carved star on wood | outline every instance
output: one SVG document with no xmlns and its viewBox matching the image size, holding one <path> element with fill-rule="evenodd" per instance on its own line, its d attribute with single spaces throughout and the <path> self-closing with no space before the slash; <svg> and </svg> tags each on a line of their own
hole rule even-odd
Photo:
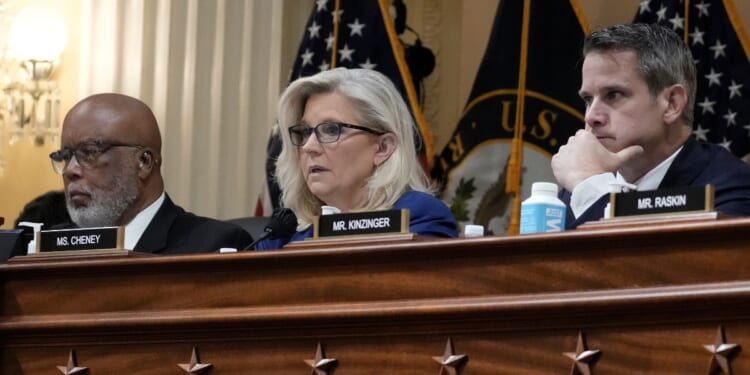
<svg viewBox="0 0 750 375">
<path fill-rule="evenodd" d="M 453 343 L 451 338 L 448 338 L 443 356 L 433 356 L 432 358 L 441 365 L 441 367 L 439 375 L 443 375 L 445 373 L 449 375 L 460 375 L 461 372 L 466 365 L 469 359 L 468 355 L 464 354 L 455 354 Z"/>
<path fill-rule="evenodd" d="M 713 375 L 719 370 L 726 375 L 732 375 L 731 361 L 741 348 L 740 344 L 726 343 L 724 328 L 720 325 L 718 328 L 717 335 L 716 344 L 712 345 L 704 345 L 704 348 L 712 354 L 709 366 L 708 373 L 709 375 Z"/>
<path fill-rule="evenodd" d="M 78 367 L 75 352 L 74 350 L 70 350 L 69 355 L 67 366 L 56 366 L 63 374 L 68 375 L 73 375 L 84 374 L 88 372 L 88 367 Z"/>
<path fill-rule="evenodd" d="M 596 349 L 591 350 L 587 349 L 585 338 L 582 332 L 579 332 L 576 352 L 567 352 L 562 353 L 573 360 L 573 364 L 571 370 L 571 375 L 592 375 L 592 367 L 602 353 L 600 350 Z"/>
<path fill-rule="evenodd" d="M 213 365 L 209 363 L 204 364 L 200 362 L 199 355 L 196 347 L 193 347 L 190 362 L 185 364 L 178 364 L 179 367 L 184 370 L 187 374 L 194 375 L 198 375 L 203 374 L 211 369 Z"/>
<path fill-rule="evenodd" d="M 335 370 L 338 364 L 338 360 L 334 358 L 326 358 L 325 352 L 322 344 L 319 341 L 316 352 L 314 359 L 308 359 L 304 360 L 312 369 L 311 375 L 331 375 Z"/>
</svg>

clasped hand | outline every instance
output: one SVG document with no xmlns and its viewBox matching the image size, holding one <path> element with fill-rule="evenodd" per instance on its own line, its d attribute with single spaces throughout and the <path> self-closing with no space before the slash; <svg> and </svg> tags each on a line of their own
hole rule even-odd
<svg viewBox="0 0 750 375">
<path fill-rule="evenodd" d="M 553 157 L 551 163 L 552 170 L 559 184 L 568 191 L 572 191 L 579 183 L 592 176 L 608 172 L 615 172 L 625 163 L 644 152 L 640 145 L 629 146 L 617 152 L 611 152 L 589 131 L 582 129 L 577 131 L 575 135 L 570 137 L 567 144 L 563 145 Z"/>
</svg>

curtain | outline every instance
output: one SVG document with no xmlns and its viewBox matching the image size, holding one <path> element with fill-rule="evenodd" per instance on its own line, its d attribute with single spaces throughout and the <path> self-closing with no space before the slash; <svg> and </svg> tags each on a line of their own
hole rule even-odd
<svg viewBox="0 0 750 375">
<path fill-rule="evenodd" d="M 277 98 L 289 73 L 282 68 L 283 46 L 288 45 L 293 49 L 301 33 L 288 33 L 282 38 L 283 10 L 297 7 L 286 5 L 289 1 L 245 0 L 83 0 L 82 12 L 79 93 L 81 98 L 99 92 L 118 92 L 139 98 L 151 107 L 159 123 L 163 141 L 163 173 L 166 190 L 176 203 L 197 214 L 224 219 L 249 215 L 253 212 L 264 172 L 266 140 L 275 118 Z M 293 25 L 298 21 L 287 15 L 287 23 Z"/>
</svg>

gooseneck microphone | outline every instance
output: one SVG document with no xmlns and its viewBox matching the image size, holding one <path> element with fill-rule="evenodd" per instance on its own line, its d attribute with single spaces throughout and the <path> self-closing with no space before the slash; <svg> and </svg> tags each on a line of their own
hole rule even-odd
<svg viewBox="0 0 750 375">
<path fill-rule="evenodd" d="M 276 208 L 273 213 L 264 229 L 264 233 L 243 249 L 243 251 L 253 249 L 257 243 L 267 238 L 279 238 L 288 237 L 292 235 L 296 232 L 297 222 L 296 216 L 292 210 L 288 208 Z"/>
</svg>

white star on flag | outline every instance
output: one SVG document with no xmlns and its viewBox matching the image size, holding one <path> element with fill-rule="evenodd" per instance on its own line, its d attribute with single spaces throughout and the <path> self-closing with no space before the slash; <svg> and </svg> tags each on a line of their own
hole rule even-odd
<svg viewBox="0 0 750 375">
<path fill-rule="evenodd" d="M 714 113 L 714 111 L 713 107 L 716 103 L 715 101 L 711 101 L 706 97 L 705 97 L 703 102 L 697 104 L 702 110 L 703 115 L 707 112 Z"/>
<path fill-rule="evenodd" d="M 649 7 L 650 0 L 643 0 L 640 2 L 639 9 L 639 14 L 643 14 L 645 12 L 650 12 L 650 5 Z"/>
<path fill-rule="evenodd" d="M 692 40 L 693 40 L 691 44 L 693 46 L 697 44 L 699 44 L 703 45 L 704 43 L 704 39 L 703 39 L 705 32 L 700 31 L 698 27 L 695 27 L 694 32 L 690 33 L 689 35 Z"/>
<path fill-rule="evenodd" d="M 301 55 L 302 61 L 302 66 L 306 66 L 307 65 L 312 64 L 312 59 L 314 55 L 315 54 L 308 49 L 306 49 L 304 53 Z"/>
<path fill-rule="evenodd" d="M 310 38 L 313 39 L 320 36 L 319 35 L 320 25 L 319 25 L 314 22 L 313 23 L 309 28 L 308 26 L 308 30 L 310 34 Z"/>
<path fill-rule="evenodd" d="M 659 22 L 665 19 L 666 17 L 667 8 L 666 7 L 662 5 L 658 12 L 657 10 L 658 20 Z"/>
<path fill-rule="evenodd" d="M 358 65 L 362 68 L 365 69 L 375 69 L 377 66 L 377 64 L 371 62 L 369 58 L 367 58 L 365 62 Z"/>
<path fill-rule="evenodd" d="M 721 56 L 726 56 L 724 51 L 726 47 L 726 45 L 721 43 L 721 41 L 717 39 L 716 44 L 708 48 L 714 52 L 714 59 L 716 59 Z"/>
<path fill-rule="evenodd" d="M 710 129 L 704 129 L 700 124 L 694 129 L 693 133 L 697 140 L 708 141 L 707 135 L 710 131 Z"/>
<path fill-rule="evenodd" d="M 698 9 L 698 13 L 699 17 L 705 16 L 708 17 L 710 16 L 708 10 L 711 4 L 705 4 L 702 0 L 701 3 L 693 5 Z"/>
<path fill-rule="evenodd" d="M 737 83 L 733 80 L 731 80 L 731 85 L 727 88 L 730 92 L 729 98 L 731 99 L 735 96 L 743 97 L 740 90 L 743 86 L 743 84 L 739 84 Z"/>
<path fill-rule="evenodd" d="M 352 55 L 355 51 L 354 49 L 350 49 L 346 43 L 343 48 L 338 50 L 341 56 L 341 62 L 348 61 L 352 61 Z"/>
<path fill-rule="evenodd" d="M 351 29 L 350 33 L 350 37 L 351 36 L 357 35 L 362 36 L 362 30 L 366 25 L 359 22 L 359 18 L 355 19 L 354 23 L 350 23 L 346 25 Z"/>
<path fill-rule="evenodd" d="M 676 31 L 683 28 L 683 24 L 684 18 L 679 17 L 679 14 L 674 14 L 676 15 L 668 21 L 672 24 L 672 29 Z"/>
<path fill-rule="evenodd" d="M 721 116 L 727 121 L 727 126 L 731 126 L 735 125 L 736 121 L 735 119 L 737 114 L 738 113 L 734 112 L 730 109 L 728 109 L 728 111 L 725 115 Z"/>
<path fill-rule="evenodd" d="M 711 68 L 711 70 L 709 74 L 705 75 L 705 76 L 709 81 L 709 87 L 710 87 L 714 84 L 721 86 L 720 78 L 723 74 L 724 73 L 715 72 L 713 68 Z"/>
</svg>

